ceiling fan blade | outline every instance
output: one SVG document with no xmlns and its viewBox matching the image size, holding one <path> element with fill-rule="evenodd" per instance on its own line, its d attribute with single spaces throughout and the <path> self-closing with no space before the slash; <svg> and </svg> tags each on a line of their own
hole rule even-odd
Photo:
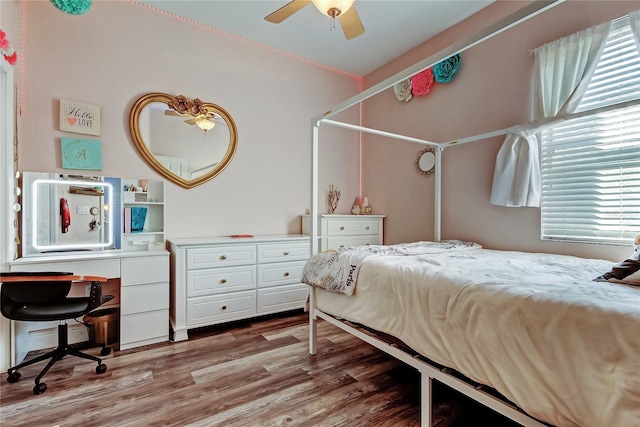
<svg viewBox="0 0 640 427">
<path fill-rule="evenodd" d="M 196 123 L 197 118 L 194 118 L 186 120 L 184 122 L 191 125 L 197 124 Z"/>
<path fill-rule="evenodd" d="M 356 10 L 354 5 L 345 13 L 340 15 L 339 18 L 343 31 L 347 40 L 352 39 L 364 33 L 365 31 L 364 27 Z"/>
<path fill-rule="evenodd" d="M 311 2 L 311 0 L 293 0 L 269 15 L 264 18 L 268 22 L 276 23 L 276 24 L 281 22 L 295 13 Z"/>
<path fill-rule="evenodd" d="M 164 110 L 164 114 L 170 116 L 178 116 L 178 117 L 182 116 L 181 114 L 175 111 L 171 110 Z"/>
</svg>

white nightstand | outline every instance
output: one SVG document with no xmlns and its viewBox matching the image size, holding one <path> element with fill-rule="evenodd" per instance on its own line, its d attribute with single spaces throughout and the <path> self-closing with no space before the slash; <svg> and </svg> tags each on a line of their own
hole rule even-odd
<svg viewBox="0 0 640 427">
<path fill-rule="evenodd" d="M 346 215 L 326 214 L 319 217 L 319 225 L 320 251 L 348 246 L 377 245 L 383 244 L 383 220 L 386 215 Z M 302 215 L 302 234 L 310 234 L 310 215 Z"/>
</svg>

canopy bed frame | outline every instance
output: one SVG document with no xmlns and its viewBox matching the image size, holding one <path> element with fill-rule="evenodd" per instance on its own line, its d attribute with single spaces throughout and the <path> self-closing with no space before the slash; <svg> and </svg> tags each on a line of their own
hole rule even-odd
<svg viewBox="0 0 640 427">
<path fill-rule="evenodd" d="M 452 145 L 472 142 L 507 134 L 512 127 L 452 141 L 436 142 L 332 120 L 333 116 L 373 96 L 453 55 L 464 51 L 533 17 L 562 3 L 562 0 L 532 2 L 488 27 L 451 45 L 334 107 L 322 115 L 312 119 L 312 162 L 310 215 L 311 255 L 318 255 L 318 199 L 318 166 L 319 126 L 324 124 L 404 141 L 419 143 L 435 149 L 434 241 L 441 241 L 441 158 L 443 150 Z M 433 379 L 439 381 L 522 425 L 540 427 L 546 424 L 530 416 L 490 388 L 474 382 L 449 368 L 443 367 L 416 353 L 377 333 L 324 312 L 317 307 L 316 287 L 310 287 L 309 306 L 309 353 L 314 356 L 317 351 L 317 319 L 323 319 L 385 352 L 419 371 L 421 375 L 421 425 L 430 426 L 432 422 L 431 405 L 432 385 Z M 601 109 L 620 108 L 623 103 Z M 563 117 L 566 119 L 580 116 L 579 113 Z M 638 104 L 637 100 L 625 104 Z"/>
</svg>

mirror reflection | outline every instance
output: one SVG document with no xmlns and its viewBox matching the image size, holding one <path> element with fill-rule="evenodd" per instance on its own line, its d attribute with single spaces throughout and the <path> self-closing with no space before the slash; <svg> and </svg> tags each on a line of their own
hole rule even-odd
<svg viewBox="0 0 640 427">
<path fill-rule="evenodd" d="M 74 250 L 95 250 L 118 249 L 119 242 L 114 231 L 118 229 L 117 218 L 114 214 L 119 208 L 120 180 L 116 178 L 32 172 L 23 172 L 23 192 L 24 206 L 22 226 L 25 255 Z"/>
<path fill-rule="evenodd" d="M 140 98 L 133 106 L 130 117 L 130 131 L 135 144 L 141 154 L 150 165 L 169 180 L 186 188 L 191 188 L 212 179 L 226 167 L 234 155 L 237 143 L 237 133 L 234 121 L 226 110 L 214 104 L 203 102 L 196 98 L 192 100 L 183 96 L 175 96 L 159 93 L 151 93 Z"/>
</svg>

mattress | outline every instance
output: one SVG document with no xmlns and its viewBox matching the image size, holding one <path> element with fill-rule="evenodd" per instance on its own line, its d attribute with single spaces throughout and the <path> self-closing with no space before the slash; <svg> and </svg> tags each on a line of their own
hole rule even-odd
<svg viewBox="0 0 640 427">
<path fill-rule="evenodd" d="M 317 289 L 316 307 L 327 314 L 361 324 L 396 337 L 427 358 L 456 370 L 473 380 L 491 386 L 532 416 L 555 426 L 640 426 L 640 287 L 591 280 L 611 268 L 612 262 L 559 255 L 473 249 L 416 256 L 371 256 L 361 261 L 353 295 Z"/>
</svg>

